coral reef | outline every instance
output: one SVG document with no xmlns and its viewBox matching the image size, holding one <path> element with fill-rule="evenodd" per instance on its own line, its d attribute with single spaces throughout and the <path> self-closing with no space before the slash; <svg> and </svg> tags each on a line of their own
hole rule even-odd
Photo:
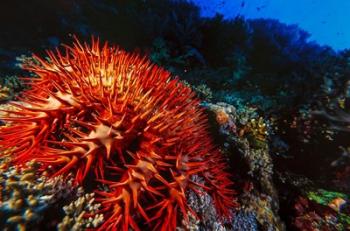
<svg viewBox="0 0 350 231">
<path fill-rule="evenodd" d="M 6 223 L 7 215 L 5 215 L 0 227 L 35 229 L 35 225 L 52 230 L 60 221 L 62 229 L 85 229 L 89 223 L 92 228 L 95 214 L 103 214 L 105 223 L 112 216 L 114 210 L 123 215 L 120 223 L 125 223 L 124 212 L 129 209 L 129 228 L 133 219 L 141 229 L 159 228 L 155 219 L 159 210 L 160 222 L 166 220 L 167 209 L 161 209 L 166 198 L 176 211 L 177 230 L 349 230 L 350 147 L 349 147 L 350 81 L 350 50 L 335 51 L 329 47 L 319 45 L 309 39 L 309 34 L 296 25 L 287 25 L 272 19 L 246 19 L 238 15 L 232 19 L 216 14 L 214 17 L 201 17 L 200 10 L 188 0 L 133 0 L 133 1 L 86 0 L 86 1 L 8 1 L 0 6 L 0 131 L 1 155 L 7 159 L 10 154 L 10 164 L 1 163 L 2 178 L 15 168 L 5 168 L 17 163 L 19 172 L 24 171 L 27 162 L 36 159 L 39 165 L 33 181 L 45 178 L 41 173 L 46 171 L 53 180 L 55 174 L 72 183 L 72 178 L 81 184 L 85 193 L 76 196 L 67 195 L 53 204 L 50 200 L 47 208 L 37 213 L 45 218 L 11 225 Z M 222 217 L 217 207 L 215 190 L 206 182 L 205 172 L 193 172 L 206 166 L 233 167 L 232 174 L 224 177 L 235 182 L 238 200 L 241 205 L 234 212 L 234 220 Z M 143 66 L 126 64 L 142 59 L 118 49 L 121 54 L 109 56 L 112 50 L 79 44 L 67 51 L 53 54 L 50 57 L 32 58 L 31 52 L 42 54 L 42 51 L 70 41 L 72 31 L 82 39 L 89 39 L 91 33 L 129 50 L 148 55 L 152 62 L 181 77 L 180 81 L 172 81 L 169 73 L 166 74 L 144 60 Z M 111 57 L 109 61 L 121 66 L 119 69 L 125 72 L 117 78 L 115 91 L 112 91 L 115 72 L 103 62 L 90 65 L 93 60 L 101 60 L 98 57 Z M 152 79 L 157 71 L 158 81 L 168 75 L 167 83 L 148 93 L 157 81 L 145 81 L 147 86 L 132 81 L 135 75 L 148 75 L 138 80 Z M 108 144 L 111 137 L 120 140 L 115 143 L 123 145 L 120 151 Z M 0 191 L 8 199 L 15 189 L 5 186 Z M 207 133 L 201 137 L 198 135 L 205 127 L 213 134 L 213 140 L 207 138 Z M 187 88 L 206 102 L 191 103 L 195 98 Z M 207 108 L 209 119 L 208 123 L 200 107 Z M 164 97 L 156 97 L 154 94 L 163 87 Z M 153 150 L 152 157 L 145 159 L 145 150 Z M 102 205 L 90 215 L 88 210 L 98 204 Z M 29 205 L 21 213 L 7 213 L 11 216 L 23 215 Z M 225 159 L 218 153 L 216 146 L 225 154 Z M 196 157 L 195 151 L 202 152 L 203 158 Z M 120 100 L 107 100 L 111 94 Z M 203 127 L 195 132 L 190 127 Z M 187 166 L 194 162 L 203 166 Z M 120 98 L 127 98 L 125 107 Z M 108 112 L 115 106 L 112 117 Z M 153 165 L 162 178 L 154 173 Z M 97 199 L 92 202 L 91 192 Z M 179 153 L 182 155 L 175 160 L 174 156 Z M 221 163 L 215 165 L 217 156 Z M 145 207 L 138 208 L 137 201 Z M 151 126 L 158 126 L 155 133 Z M 24 85 L 17 76 L 22 76 Z M 16 178 L 17 185 L 23 184 Z M 77 205 L 76 213 L 71 210 Z M 150 118 L 150 128 L 146 126 Z"/>
<path fill-rule="evenodd" d="M 14 98 L 23 87 L 17 76 L 6 76 L 0 79 L 0 102 L 5 102 L 10 100 Z"/>
<path fill-rule="evenodd" d="M 82 44 L 76 40 L 72 47 L 66 46 L 64 52 L 48 52 L 49 59 L 43 59 L 34 55 L 36 61 L 26 65 L 25 69 L 35 74 L 36 78 L 25 79 L 31 84 L 31 89 L 24 91 L 21 96 L 21 103 L 11 102 L 17 109 L 5 111 L 9 114 L 0 118 L 10 124 L 0 128 L 0 140 L 1 150 L 11 149 L 11 164 L 20 165 L 32 160 L 38 161 L 41 165 L 41 171 L 51 166 L 53 173 L 50 177 L 73 175 L 76 182 L 83 185 L 88 178 L 95 179 L 109 189 L 96 191 L 105 219 L 99 230 L 126 230 L 130 228 L 140 231 L 139 224 L 147 224 L 154 229 L 167 230 L 175 230 L 179 214 L 188 220 L 188 212 L 195 216 L 195 212 L 188 206 L 185 193 L 189 190 L 199 193 L 201 189 L 210 194 L 218 214 L 222 217 L 230 217 L 236 204 L 228 167 L 222 154 L 214 146 L 208 133 L 206 117 L 192 91 L 175 79 L 171 79 L 170 73 L 152 64 L 147 60 L 107 45 L 101 46 L 98 40 L 93 40 L 92 45 Z M 203 178 L 203 183 L 199 184 L 191 180 L 193 174 Z"/>
<path fill-rule="evenodd" d="M 67 199 L 70 195 L 75 194 L 79 195 L 79 190 L 73 185 L 73 179 L 67 181 L 60 177 L 49 179 L 45 174 L 39 175 L 39 165 L 33 161 L 27 163 L 25 167 L 21 168 L 12 167 L 8 168 L 7 167 L 9 159 L 2 159 L 0 179 L 0 225 L 3 230 L 25 230 L 33 228 L 41 222 L 46 212 L 59 200 L 63 198 Z"/>
<path fill-rule="evenodd" d="M 204 84 L 201 84 L 197 86 L 193 86 L 193 90 L 197 93 L 198 97 L 199 97 L 207 101 L 209 101 L 213 99 L 213 94 L 211 90 L 208 86 Z"/>
<path fill-rule="evenodd" d="M 10 89 L 6 86 L 4 86 L 0 85 L 0 101 L 5 101 L 9 99 L 10 99 L 11 95 Z"/>
<path fill-rule="evenodd" d="M 0 115 L 1 119 L 3 117 L 7 117 L 9 115 L 8 111 L 12 111 L 17 109 L 17 107 L 9 104 L 0 104 Z M 9 126 L 10 123 L 7 123 L 6 125 L 5 121 L 0 121 L 5 124 L 2 125 L 7 126 Z"/>
<path fill-rule="evenodd" d="M 225 225 L 230 223 L 230 220 L 217 220 L 218 215 L 216 210 L 213 206 L 213 200 L 211 196 L 203 190 L 201 190 L 201 193 L 197 194 L 193 192 L 188 192 L 188 197 L 189 205 L 195 212 L 198 216 L 198 218 L 192 218 L 192 226 L 190 222 L 184 222 L 187 228 L 187 229 L 198 230 L 209 230 L 224 231 L 226 230 Z M 205 181 L 197 176 L 194 176 L 192 180 L 197 183 L 203 184 Z"/>
<path fill-rule="evenodd" d="M 215 104 L 209 103 L 205 103 L 208 110 L 214 113 L 214 117 L 219 127 L 219 131 L 222 136 L 224 149 L 226 153 L 231 153 L 233 148 L 239 151 L 234 155 L 239 155 L 246 163 L 248 167 L 248 171 L 242 174 L 246 174 L 252 178 L 246 180 L 243 192 L 239 195 L 238 200 L 240 204 L 240 208 L 236 213 L 242 218 L 247 218 L 249 222 L 242 222 L 242 227 L 236 228 L 241 222 L 234 222 L 236 229 L 244 229 L 244 226 L 255 227 L 254 220 L 259 223 L 263 230 L 284 230 L 284 226 L 278 214 L 279 208 L 279 200 L 277 191 L 273 182 L 273 166 L 267 143 L 268 129 L 268 122 L 263 121 L 253 110 L 241 108 L 237 109 L 231 105 L 224 103 L 219 103 Z M 259 140 L 259 145 L 257 145 L 255 140 Z M 232 157 L 233 154 L 227 154 Z M 253 139 L 254 142 L 248 141 Z"/>
<path fill-rule="evenodd" d="M 350 227 L 350 221 L 349 210 L 347 214 L 337 212 L 339 211 L 334 211 L 333 208 L 325 206 L 321 204 L 318 204 L 300 196 L 296 201 L 294 207 L 296 214 L 295 218 L 293 222 L 296 228 L 300 230 L 348 230 Z"/>
<path fill-rule="evenodd" d="M 102 224 L 104 220 L 103 214 L 99 214 L 99 209 L 100 211 L 101 204 L 95 203 L 95 197 L 94 192 L 90 194 L 86 194 L 80 197 L 68 205 L 64 206 L 63 209 L 65 213 L 65 216 L 61 222 L 57 226 L 57 231 L 67 231 L 69 230 L 76 231 L 89 229 L 96 228 Z"/>
<path fill-rule="evenodd" d="M 250 231 L 258 230 L 258 223 L 256 219 L 256 211 L 248 211 L 240 210 L 236 212 L 233 220 L 229 219 L 222 221 L 217 219 L 217 212 L 213 206 L 213 201 L 211 197 L 207 193 L 203 192 L 200 194 L 196 194 L 192 192 L 189 192 L 188 199 L 189 205 L 196 213 L 200 217 L 190 217 L 189 221 L 183 220 L 183 226 L 178 228 L 179 231 L 188 230 L 198 231 L 202 230 L 225 231 L 231 231 L 252 230 Z M 194 181 L 200 183 L 204 180 L 200 180 L 198 177 L 194 177 Z M 257 207 L 253 209 L 259 209 Z"/>
</svg>

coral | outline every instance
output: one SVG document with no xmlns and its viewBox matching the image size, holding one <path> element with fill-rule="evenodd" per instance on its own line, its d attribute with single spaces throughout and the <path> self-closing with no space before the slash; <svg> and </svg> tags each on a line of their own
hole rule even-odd
<svg viewBox="0 0 350 231">
<path fill-rule="evenodd" d="M 15 58 L 16 60 L 16 66 L 20 68 L 22 68 L 26 66 L 27 65 L 39 64 L 36 59 L 31 56 L 30 56 L 23 54 L 21 55 L 20 55 Z"/>
<path fill-rule="evenodd" d="M 2 81 L 4 86 L 6 86 L 10 88 L 12 92 L 12 95 L 16 95 L 14 94 L 23 88 L 23 86 L 20 80 L 16 75 L 11 75 L 13 76 L 5 76 Z"/>
<path fill-rule="evenodd" d="M 4 86 L 0 85 L 0 101 L 4 101 L 8 100 L 11 96 L 11 94 L 10 89 L 6 86 Z"/>
<path fill-rule="evenodd" d="M 251 145 L 255 147 L 256 148 L 262 148 L 267 145 L 268 125 L 267 125 L 262 117 L 260 117 L 257 119 L 253 118 L 239 130 L 239 136 L 246 136 Z"/>
<path fill-rule="evenodd" d="M 298 197 L 296 201 L 294 207 L 296 215 L 293 221 L 295 227 L 300 230 L 349 230 L 350 226 L 350 216 L 342 213 L 338 213 L 331 208 L 325 206 L 321 204 L 318 204 L 307 199 L 302 197 Z"/>
<path fill-rule="evenodd" d="M 256 221 L 260 226 L 262 230 L 285 230 L 284 225 L 281 221 L 277 212 L 278 206 L 276 206 L 277 201 L 275 195 L 268 195 L 260 192 L 254 189 L 249 192 L 244 193 L 240 198 L 240 202 L 242 205 L 239 213 L 250 214 L 250 216 L 254 216 Z"/>
<path fill-rule="evenodd" d="M 50 179 L 43 175 L 38 175 L 39 165 L 33 161 L 27 163 L 25 167 L 21 168 L 12 167 L 8 168 L 4 168 L 8 160 L 2 159 L 0 178 L 0 227 L 5 230 L 12 230 L 16 228 L 19 230 L 24 230 L 30 227 L 34 227 L 41 221 L 44 214 L 52 204 L 56 203 L 60 198 L 66 198 L 73 193 L 79 195 L 79 191 L 73 184 L 73 180 L 65 180 L 61 177 Z"/>
<path fill-rule="evenodd" d="M 258 117 L 248 108 L 245 111 L 244 108 L 237 109 L 231 105 L 221 102 L 216 104 L 208 103 L 205 106 L 211 111 L 215 113 L 215 119 L 219 126 L 219 132 L 226 137 L 225 138 L 224 146 L 228 147 L 232 145 L 238 146 L 241 154 L 249 166 L 249 170 L 248 174 L 255 178 L 259 179 L 260 183 L 266 185 L 266 189 L 268 194 L 272 193 L 273 184 L 271 184 L 272 180 L 273 169 L 272 160 L 270 156 L 267 143 L 268 129 L 267 123 L 260 116 L 259 119 L 254 119 Z"/>
<path fill-rule="evenodd" d="M 256 218 L 256 216 L 253 212 L 249 212 L 239 211 L 235 216 L 235 218 L 232 225 L 233 226 L 232 230 L 235 231 L 247 230 L 254 231 L 259 231 L 258 226 Z"/>
<path fill-rule="evenodd" d="M 203 191 L 201 194 L 197 194 L 190 192 L 188 196 L 189 205 L 199 216 L 200 214 L 200 219 L 194 217 L 190 217 L 189 222 L 184 220 L 183 222 L 184 228 L 179 228 L 176 230 L 181 231 L 187 230 L 196 231 L 206 230 L 217 231 L 234 231 L 249 230 L 254 231 L 258 230 L 257 225 L 256 215 L 254 211 L 245 211 L 241 210 L 236 212 L 233 220 L 229 220 L 221 221 L 217 220 L 217 215 L 212 199 L 208 194 Z M 196 177 L 192 179 L 199 183 L 203 181 Z"/>
<path fill-rule="evenodd" d="M 307 196 L 309 200 L 312 200 L 319 204 L 326 205 L 333 207 L 334 203 L 339 203 L 344 204 L 349 198 L 346 194 L 337 192 L 328 191 L 321 189 L 320 189 L 316 191 L 311 191 L 307 193 Z M 339 207 L 338 209 L 335 210 L 339 210 Z"/>
<path fill-rule="evenodd" d="M 181 80 L 182 83 L 186 86 L 190 88 L 194 91 L 195 91 L 197 96 L 201 99 L 205 101 L 210 101 L 213 97 L 211 89 L 206 85 L 204 84 L 195 85 L 191 85 L 188 81 L 184 80 Z"/>
<path fill-rule="evenodd" d="M 228 123 L 230 119 L 228 114 L 224 111 L 220 110 L 221 111 L 217 111 L 216 114 L 216 121 L 221 125 L 226 124 Z"/>
<path fill-rule="evenodd" d="M 92 32 L 119 44 L 129 50 L 137 49 L 150 55 L 152 61 L 166 68 L 189 82 L 199 98 L 213 103 L 222 101 L 234 105 L 222 105 L 219 111 L 213 111 L 212 131 L 216 133 L 215 142 L 234 164 L 235 174 L 232 178 L 237 182 L 237 188 L 242 190 L 241 183 L 254 186 L 247 200 L 240 200 L 245 207 L 249 207 L 249 211 L 239 210 L 232 226 L 245 230 L 254 229 L 254 222 L 261 226 L 270 228 L 278 222 L 278 215 L 290 226 L 289 215 L 292 209 L 290 200 L 295 198 L 296 191 L 305 191 L 308 185 L 299 182 L 301 178 L 297 177 L 298 185 L 282 184 L 276 181 L 276 173 L 294 173 L 313 180 L 317 187 L 339 192 L 350 192 L 350 159 L 338 147 L 348 148 L 348 133 L 336 131 L 325 125 L 325 120 L 310 118 L 310 111 L 332 104 L 349 113 L 350 80 L 349 82 L 350 51 L 333 52 L 331 48 L 319 46 L 311 41 L 306 33 L 294 25 L 286 25 L 274 20 L 234 18 L 229 20 L 219 15 L 212 17 L 200 17 L 200 11 L 188 0 L 122 1 L 68 1 L 54 0 L 50 1 L 6 1 L 2 6 L 4 14 L 0 39 L 0 70 L 1 74 L 0 85 L 8 88 L 10 93 L 3 91 L 10 99 L 18 93 L 19 87 L 1 82 L 7 74 L 31 77 L 30 73 L 19 71 L 18 67 L 39 66 L 41 61 L 23 56 L 15 59 L 18 55 L 48 49 L 67 40 L 67 31 L 74 31 L 85 37 Z M 87 144 L 80 149 L 89 149 L 90 141 L 79 138 L 75 131 L 90 135 L 91 129 L 75 122 L 71 123 L 73 119 L 84 121 L 89 113 L 94 116 L 94 105 L 81 103 L 81 108 L 69 107 L 69 103 L 59 102 L 68 107 L 66 111 L 49 111 L 50 116 L 63 114 L 68 116 L 56 122 L 52 120 L 45 123 L 51 128 L 58 126 L 42 136 L 40 143 L 54 140 L 65 144 L 48 143 L 47 147 L 68 152 L 79 142 Z M 119 189 L 110 187 L 101 179 L 118 182 L 124 180 L 118 172 L 114 179 L 113 171 L 106 168 L 104 176 L 97 171 L 100 159 L 91 162 L 90 169 L 85 171 L 88 162 L 84 162 L 85 155 L 76 154 L 60 155 L 62 164 L 48 161 L 58 161 L 57 155 L 49 158 L 51 151 L 39 150 L 33 159 L 39 158 L 43 169 L 51 165 L 55 173 L 66 165 L 62 162 L 72 160 L 74 155 L 78 156 L 78 161 L 64 170 L 64 177 L 69 172 L 91 192 L 103 183 L 100 189 L 110 193 Z M 49 71 L 37 73 L 37 80 L 26 80 L 34 86 L 44 75 L 70 75 L 70 79 L 77 79 L 71 73 L 71 63 L 65 62 L 64 67 L 51 65 Z M 113 166 L 112 160 L 125 171 L 129 164 L 134 165 L 133 157 L 122 151 L 126 164 L 121 165 L 111 151 L 111 158 L 102 158 L 103 168 Z M 130 211 L 131 217 L 144 229 L 148 230 L 155 226 L 156 220 L 148 222 L 133 207 Z M 197 216 L 187 211 L 189 223 L 200 228 L 206 217 L 190 206 Z M 146 203 L 147 190 L 141 190 L 139 202 L 147 209 L 160 200 L 160 195 Z M 144 136 L 138 136 L 124 147 L 136 155 Z M 91 101 L 107 105 L 99 99 L 108 98 L 107 86 L 106 96 L 93 95 L 87 90 L 78 90 L 76 98 L 83 99 L 80 93 L 85 91 Z M 205 200 L 210 208 L 214 208 L 212 193 L 206 191 L 194 199 Z M 27 111 L 13 105 L 0 113 L 2 118 L 17 116 L 11 110 Z M 47 91 L 60 96 L 57 87 L 45 87 L 53 83 L 48 82 L 40 92 L 42 98 L 47 97 Z M 172 174 L 157 165 L 156 169 L 169 181 L 173 181 Z M 268 121 L 272 115 L 276 120 L 276 133 L 270 133 Z M 331 124 L 341 128 L 350 129 L 347 122 L 334 120 Z M 13 163 L 22 165 L 34 155 L 23 158 L 17 156 Z M 187 204 L 191 205 L 190 188 L 185 184 Z M 344 202 L 334 197 L 331 204 L 335 209 Z M 31 144 L 41 133 L 38 129 L 27 142 Z M 7 120 L 6 128 L 10 128 L 22 122 Z M 162 183 L 146 177 L 149 184 L 161 187 Z M 79 58 L 72 60 L 74 65 L 78 62 L 88 67 L 88 63 Z M 123 129 L 127 129 L 132 123 L 132 115 L 123 120 L 128 122 Z M 144 211 L 149 216 L 155 216 L 157 208 Z M 84 81 L 75 81 L 73 85 L 74 90 L 83 85 Z M 301 106 L 306 108 L 307 118 L 300 115 Z M 330 108 L 328 114 L 339 119 L 339 115 Z M 113 206 L 109 210 L 101 211 L 108 219 Z M 185 220 L 179 209 L 178 224 Z M 37 120 L 29 122 L 24 121 L 25 125 L 41 123 Z M 259 116 L 267 126 L 259 127 Z M 216 213 L 210 219 L 220 223 Z M 164 147 L 162 140 L 153 145 Z M 4 147 L 8 156 L 13 149 Z M 101 194 L 95 193 L 97 199 L 104 199 Z M 90 124 L 95 125 L 99 123 L 93 118 Z M 18 136 L 24 134 L 18 126 Z M 161 194 L 166 194 L 166 189 L 160 188 Z M 66 92 L 68 84 L 61 84 Z M 104 148 L 98 154 L 105 156 Z M 147 175 L 147 171 L 134 171 Z M 246 9 L 247 1 L 241 1 Z M 128 111 L 133 111 L 132 107 L 126 106 Z M 97 110 L 100 117 L 103 108 Z M 281 203 L 280 209 L 273 203 Z M 36 109 L 44 104 L 41 100 Z M 276 198 L 275 185 L 279 192 Z M 87 59 L 96 54 L 90 53 Z M 101 209 L 108 207 L 106 202 Z M 160 154 L 168 149 L 162 148 Z M 289 191 L 281 196 L 280 192 Z M 25 145 L 23 139 L 17 139 Z M 50 102 L 55 102 L 53 95 Z M 214 130 L 219 125 L 219 132 Z M 68 136 L 78 139 L 73 141 Z M 129 191 L 131 187 L 124 185 Z M 13 139 L 12 145 L 18 140 Z M 115 204 L 125 204 L 121 201 Z M 268 134 L 264 134 L 266 127 Z"/>
<path fill-rule="evenodd" d="M 213 99 L 213 94 L 210 88 L 205 84 L 199 84 L 201 85 L 193 86 L 194 91 L 196 91 L 196 92 L 200 98 L 204 98 L 202 99 L 209 101 Z"/>
<path fill-rule="evenodd" d="M 6 76 L 0 79 L 0 102 L 7 101 L 13 99 L 16 94 L 22 89 L 22 85 L 17 76 Z"/>
<path fill-rule="evenodd" d="M 37 77 L 28 79 L 31 89 L 24 91 L 21 97 L 22 103 L 11 102 L 19 110 L 9 110 L 7 116 L 0 119 L 9 122 L 10 126 L 0 127 L 0 143 L 2 150 L 13 148 L 11 159 L 13 164 L 20 165 L 34 159 L 41 163 L 42 170 L 51 165 L 55 176 L 73 174 L 77 183 L 84 184 L 87 179 L 95 179 L 106 186 L 107 190 L 97 190 L 98 200 L 101 204 L 105 220 L 99 230 L 139 230 L 139 224 L 147 224 L 155 230 L 175 230 L 179 214 L 188 220 L 188 212 L 195 214 L 188 206 L 185 192 L 189 190 L 199 193 L 201 188 L 212 197 L 218 214 L 223 217 L 231 217 L 231 208 L 235 207 L 234 193 L 224 157 L 213 145 L 207 129 L 207 119 L 192 91 L 177 80 L 171 78 L 170 73 L 152 64 L 147 60 L 106 44 L 102 47 L 96 39 L 90 45 L 76 41 L 72 47 L 65 45 L 65 52 L 48 52 L 48 59 L 43 59 L 34 55 L 35 61 L 24 68 L 34 73 Z M 192 175 L 197 175 L 205 179 L 202 185 L 190 180 Z"/>
<path fill-rule="evenodd" d="M 74 231 L 85 230 L 91 228 L 96 228 L 102 223 L 104 219 L 103 214 L 99 214 L 98 212 L 102 204 L 95 203 L 94 193 L 86 194 L 80 197 L 68 205 L 63 207 L 64 211 L 66 215 L 60 223 L 58 224 L 57 229 L 59 231 L 63 231 L 70 230 Z M 93 216 L 89 215 L 93 213 Z"/>
<path fill-rule="evenodd" d="M 233 134 L 237 135 L 236 118 L 235 119 L 236 112 L 236 108 L 231 105 L 224 103 L 220 103 L 220 102 L 216 104 L 208 103 L 203 104 L 204 106 L 209 108 L 210 111 L 214 112 L 215 116 L 216 123 L 220 126 L 219 131 L 221 133 L 227 135 Z"/>
<path fill-rule="evenodd" d="M 1 117 L 2 118 L 9 116 L 8 110 L 9 111 L 17 110 L 19 109 L 15 106 L 8 104 L 0 104 L 0 118 L 1 124 L 4 123 L 4 126 L 9 126 L 11 122 L 5 123 L 5 121 L 1 121 Z M 7 150 L 3 150 L 7 152 L 9 151 Z M 3 154 L 4 153 L 0 154 L 3 155 Z"/>
<path fill-rule="evenodd" d="M 244 220 L 233 222 L 236 226 L 236 230 L 240 230 L 237 226 L 242 225 L 241 230 L 245 230 L 244 226 L 248 225 L 254 229 L 254 220 L 259 223 L 263 230 L 284 230 L 284 225 L 280 219 L 278 214 L 279 208 L 279 203 L 278 194 L 273 181 L 273 164 L 272 159 L 269 153 L 269 148 L 267 144 L 267 123 L 263 120 L 254 118 L 259 118 L 254 111 L 246 107 L 235 108 L 234 106 L 224 103 L 218 103 L 216 104 L 208 103 L 204 105 L 211 111 L 214 112 L 216 121 L 218 122 L 220 135 L 223 135 L 223 140 L 224 152 L 231 153 L 233 148 L 237 148 L 240 152 L 236 153 L 245 161 L 249 169 L 243 174 L 252 178 L 244 182 L 243 193 L 238 198 L 240 207 L 236 213 Z M 248 140 L 249 137 L 240 132 L 248 126 L 257 131 L 247 131 L 247 134 L 263 136 L 262 143 L 266 145 L 256 145 Z M 219 114 L 224 114 L 224 123 L 220 123 L 217 119 Z M 249 182 L 253 179 L 256 182 Z M 248 223 L 244 223 L 246 218 Z"/>
<path fill-rule="evenodd" d="M 189 205 L 193 211 L 200 216 L 200 219 L 194 217 L 188 222 L 184 221 L 185 226 L 185 230 L 205 230 L 222 231 L 226 231 L 225 224 L 231 223 L 230 219 L 224 221 L 217 219 L 217 212 L 213 204 L 213 198 L 207 193 L 203 190 L 201 190 L 201 193 L 197 194 L 193 192 L 188 192 L 188 197 Z M 195 176 L 191 179 L 196 183 L 203 184 L 205 181 L 197 176 Z"/>
</svg>

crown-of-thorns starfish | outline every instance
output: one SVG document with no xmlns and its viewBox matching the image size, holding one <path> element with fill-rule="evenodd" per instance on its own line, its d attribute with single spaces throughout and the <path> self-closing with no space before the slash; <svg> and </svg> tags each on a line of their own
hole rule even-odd
<svg viewBox="0 0 350 231">
<path fill-rule="evenodd" d="M 145 224 L 156 230 L 175 230 L 180 213 L 187 220 L 189 212 L 195 215 L 187 204 L 186 191 L 191 190 L 199 194 L 206 192 L 211 195 L 218 213 L 223 216 L 230 216 L 230 209 L 235 205 L 233 192 L 226 164 L 221 154 L 213 145 L 207 130 L 207 119 L 192 91 L 176 79 L 172 79 L 170 73 L 152 64 L 146 59 L 105 44 L 101 47 L 98 40 L 93 40 L 91 46 L 76 40 L 73 46 L 64 46 L 65 51 L 48 52 L 48 58 L 44 59 L 34 56 L 35 61 L 24 68 L 35 74 L 36 78 L 25 79 L 32 88 L 23 92 L 19 102 L 12 102 L 16 109 L 5 111 L 7 116 L 0 119 L 8 122 L 8 126 L 0 128 L 0 144 L 2 150 L 12 148 L 12 164 L 22 164 L 34 159 L 42 164 L 44 170 L 49 165 L 55 172 L 53 176 L 73 174 L 80 185 L 85 179 L 93 177 L 110 188 L 108 192 L 98 191 L 99 199 L 102 204 L 106 220 L 99 230 L 140 230 L 139 226 Z M 200 176 L 202 183 L 192 181 L 194 175 Z"/>
</svg>

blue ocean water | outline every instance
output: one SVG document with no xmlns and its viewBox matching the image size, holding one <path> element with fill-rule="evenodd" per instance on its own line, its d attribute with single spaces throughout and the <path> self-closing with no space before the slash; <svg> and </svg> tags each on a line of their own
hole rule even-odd
<svg viewBox="0 0 350 231">
<path fill-rule="evenodd" d="M 223 14 L 227 18 L 233 18 L 239 15 L 249 18 L 271 18 L 276 19 L 283 23 L 290 24 L 296 24 L 311 34 L 310 40 L 314 40 L 321 45 L 328 45 L 337 50 L 350 48 L 350 31 L 349 27 L 350 21 L 350 17 L 349 13 L 350 7 L 350 1 L 346 0 L 192 0 L 199 5 L 202 11 L 202 15 L 207 16 L 212 16 L 218 13 Z"/>
</svg>

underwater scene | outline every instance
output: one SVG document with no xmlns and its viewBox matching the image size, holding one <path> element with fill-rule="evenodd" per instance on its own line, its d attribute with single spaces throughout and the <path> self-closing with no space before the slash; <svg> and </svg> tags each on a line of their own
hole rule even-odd
<svg viewBox="0 0 350 231">
<path fill-rule="evenodd" d="M 0 7 L 0 231 L 81 231 L 85 230 L 112 231 L 341 231 L 350 230 L 350 28 L 350 2 L 345 0 L 192 0 L 46 0 L 3 0 Z"/>
</svg>

